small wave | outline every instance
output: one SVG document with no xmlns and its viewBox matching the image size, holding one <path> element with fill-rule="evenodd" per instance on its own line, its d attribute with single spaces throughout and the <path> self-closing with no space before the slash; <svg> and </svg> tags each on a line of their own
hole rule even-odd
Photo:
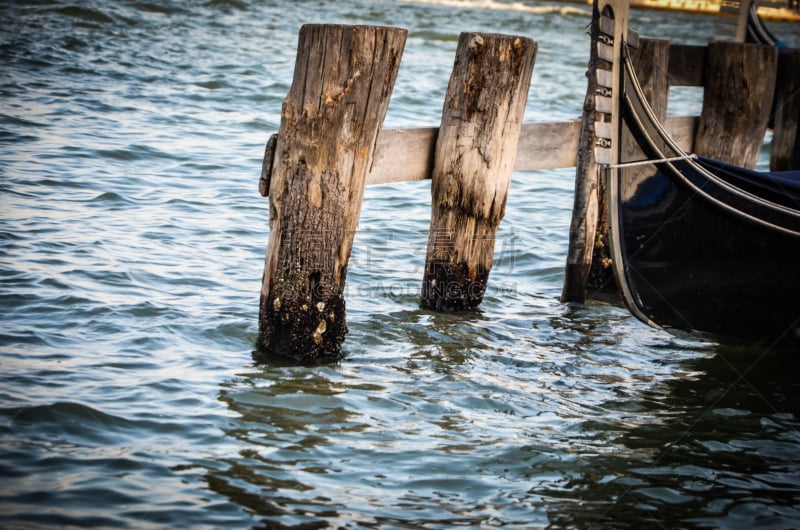
<svg viewBox="0 0 800 530">
<path fill-rule="evenodd" d="M 146 145 L 132 144 L 124 149 L 101 149 L 96 151 L 96 154 L 101 157 L 124 161 L 134 161 L 152 159 L 160 159 L 183 160 L 185 157 L 176 156 L 170 153 Z"/>
<path fill-rule="evenodd" d="M 231 86 L 226 83 L 218 81 L 207 81 L 205 82 L 198 82 L 194 83 L 196 86 L 210 90 L 215 90 Z"/>
<path fill-rule="evenodd" d="M 38 128 L 45 127 L 49 126 L 49 124 L 42 122 L 33 121 L 28 119 L 23 118 L 2 113 L 0 113 L 0 125 L 18 126 Z"/>
<path fill-rule="evenodd" d="M 118 194 L 114 192 L 104 192 L 89 200 L 88 202 L 93 203 L 100 203 L 107 204 L 105 203 L 118 204 L 130 204 L 132 201 L 123 196 Z"/>
<path fill-rule="evenodd" d="M 77 6 L 67 6 L 57 10 L 58 13 L 75 18 L 87 21 L 102 23 L 114 23 L 113 19 L 107 15 L 101 12 Z"/>
<path fill-rule="evenodd" d="M 413 31 L 412 36 L 417 38 L 421 38 L 427 41 L 452 42 L 458 42 L 459 38 L 459 35 L 455 33 L 445 33 L 436 31 L 428 30 L 424 30 L 420 31 L 414 32 Z"/>
<path fill-rule="evenodd" d="M 134 422 L 118 416 L 108 414 L 84 404 L 66 401 L 49 404 L 0 409 L 0 417 L 4 417 L 16 428 L 30 427 L 40 435 L 44 434 L 60 436 L 75 437 L 95 442 L 102 443 L 110 441 L 110 436 L 115 430 L 128 429 L 134 426 Z"/>
<path fill-rule="evenodd" d="M 206 5 L 210 7 L 219 8 L 226 10 L 231 9 L 242 11 L 247 11 L 248 7 L 246 3 L 239 0 L 210 0 Z"/>
<path fill-rule="evenodd" d="M 140 2 L 134 6 L 145 12 L 158 13 L 170 15 L 184 13 L 187 11 L 180 7 L 178 7 L 174 4 L 162 3 Z"/>
</svg>

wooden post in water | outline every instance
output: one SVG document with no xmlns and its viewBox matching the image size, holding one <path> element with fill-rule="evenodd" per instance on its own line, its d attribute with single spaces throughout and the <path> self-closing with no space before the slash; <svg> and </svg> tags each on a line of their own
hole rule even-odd
<svg viewBox="0 0 800 530">
<path fill-rule="evenodd" d="M 496 231 L 504 213 L 508 189 L 515 162 L 517 144 L 538 44 L 530 39 L 516 36 L 470 33 L 461 33 L 455 63 L 448 87 L 435 151 L 432 178 L 432 215 L 421 298 L 421 307 L 435 309 L 466 309 L 475 307 L 482 301 L 492 263 Z"/>
<path fill-rule="evenodd" d="M 344 290 L 346 269 L 360 212 L 365 180 L 396 77 L 407 34 L 405 29 L 366 26 L 306 25 L 301 28 L 293 83 L 283 105 L 280 129 L 274 150 L 269 188 L 270 210 L 270 232 L 261 293 L 258 342 L 261 350 L 285 356 L 303 362 L 340 357 L 340 347 L 346 333 Z"/>
<path fill-rule="evenodd" d="M 702 110 L 694 144 L 694 151 L 699 154 L 744 167 L 754 167 L 760 153 L 769 118 L 775 85 L 778 54 L 777 47 L 729 42 L 710 42 L 707 48 L 705 82 Z"/>
<path fill-rule="evenodd" d="M 775 171 L 784 171 L 800 169 L 800 49 L 792 49 L 781 52 L 779 56 L 775 95 L 773 107 L 774 111 L 774 124 L 770 164 L 770 170 Z"/>
<path fill-rule="evenodd" d="M 599 167 L 596 162 L 594 149 L 597 139 L 595 132 L 595 110 L 599 87 L 596 73 L 601 63 L 596 44 L 600 33 L 599 23 L 598 0 L 594 0 L 590 36 L 590 57 L 587 72 L 587 89 L 583 107 L 577 157 L 574 199 L 571 223 L 569 233 L 569 243 L 566 261 L 565 278 L 560 301 L 580 303 L 585 302 L 599 216 Z M 601 61 L 607 66 L 608 61 Z"/>
<path fill-rule="evenodd" d="M 587 89 L 583 110 L 577 158 L 574 200 L 564 281 L 561 298 L 562 302 L 585 303 L 591 282 L 593 291 L 605 286 L 610 282 L 607 216 L 605 201 L 605 182 L 601 177 L 600 164 L 610 164 L 611 160 L 598 160 L 597 152 L 607 152 L 616 140 L 613 126 L 608 121 L 613 98 L 619 97 L 611 88 L 613 81 L 620 75 L 611 62 L 614 54 L 619 52 L 623 34 L 634 43 L 639 40 L 635 32 L 627 32 L 628 5 L 626 1 L 614 2 L 594 0 L 590 35 L 591 42 L 589 63 L 587 73 Z M 604 130 L 598 133 L 598 126 Z"/>
</svg>

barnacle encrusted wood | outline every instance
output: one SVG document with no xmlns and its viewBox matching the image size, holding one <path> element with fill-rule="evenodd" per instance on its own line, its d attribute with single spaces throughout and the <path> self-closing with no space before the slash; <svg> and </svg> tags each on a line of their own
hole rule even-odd
<svg viewBox="0 0 800 530">
<path fill-rule="evenodd" d="M 359 218 L 366 176 L 372 160 L 379 131 L 385 116 L 407 36 L 407 30 L 387 27 L 332 25 L 307 25 L 301 27 L 293 83 L 283 105 L 280 129 L 274 151 L 269 189 L 270 209 L 270 232 L 261 293 L 258 342 L 261 351 L 279 354 L 302 362 L 339 357 L 346 332 L 344 290 L 346 272 L 354 234 Z"/>
</svg>

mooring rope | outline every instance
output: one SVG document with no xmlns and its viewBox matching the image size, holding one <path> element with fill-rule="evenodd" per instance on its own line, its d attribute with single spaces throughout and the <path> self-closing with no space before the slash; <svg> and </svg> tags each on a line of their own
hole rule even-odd
<svg viewBox="0 0 800 530">
<path fill-rule="evenodd" d="M 618 164 L 613 164 L 605 165 L 605 167 L 613 169 L 618 168 L 623 168 L 640 166 L 650 164 L 656 164 L 691 159 L 696 159 L 697 155 L 692 153 L 681 156 L 666 158 L 651 160 L 646 160 L 630 162 Z"/>
</svg>

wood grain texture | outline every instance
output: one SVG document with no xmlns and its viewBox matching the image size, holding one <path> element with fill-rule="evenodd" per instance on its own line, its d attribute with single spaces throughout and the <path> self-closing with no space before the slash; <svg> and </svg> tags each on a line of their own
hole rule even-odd
<svg viewBox="0 0 800 530">
<path fill-rule="evenodd" d="M 706 58 L 706 45 L 693 45 L 671 44 L 669 54 L 670 54 L 668 76 L 670 86 L 703 86 Z"/>
<path fill-rule="evenodd" d="M 777 48 L 763 45 L 726 42 L 712 42 L 708 44 L 703 105 L 694 146 L 695 153 L 745 167 L 754 167 L 762 147 L 767 126 L 775 87 L 778 53 Z"/>
<path fill-rule="evenodd" d="M 366 176 L 371 164 L 378 135 L 390 98 L 407 34 L 405 29 L 366 26 L 306 25 L 301 28 L 293 82 L 282 109 L 281 125 L 274 151 L 270 188 L 270 232 L 262 285 L 259 322 L 259 346 L 264 351 L 303 361 L 338 357 L 347 329 L 345 319 L 344 285 L 354 232 L 359 218 Z"/>
<path fill-rule="evenodd" d="M 421 307 L 437 309 L 463 309 L 475 307 L 482 301 L 492 263 L 496 231 L 504 214 L 510 180 L 514 167 L 518 141 L 537 48 L 536 42 L 524 37 L 491 34 L 461 33 L 455 63 L 446 94 L 436 147 L 432 175 L 432 215 L 421 298 Z"/>
</svg>

